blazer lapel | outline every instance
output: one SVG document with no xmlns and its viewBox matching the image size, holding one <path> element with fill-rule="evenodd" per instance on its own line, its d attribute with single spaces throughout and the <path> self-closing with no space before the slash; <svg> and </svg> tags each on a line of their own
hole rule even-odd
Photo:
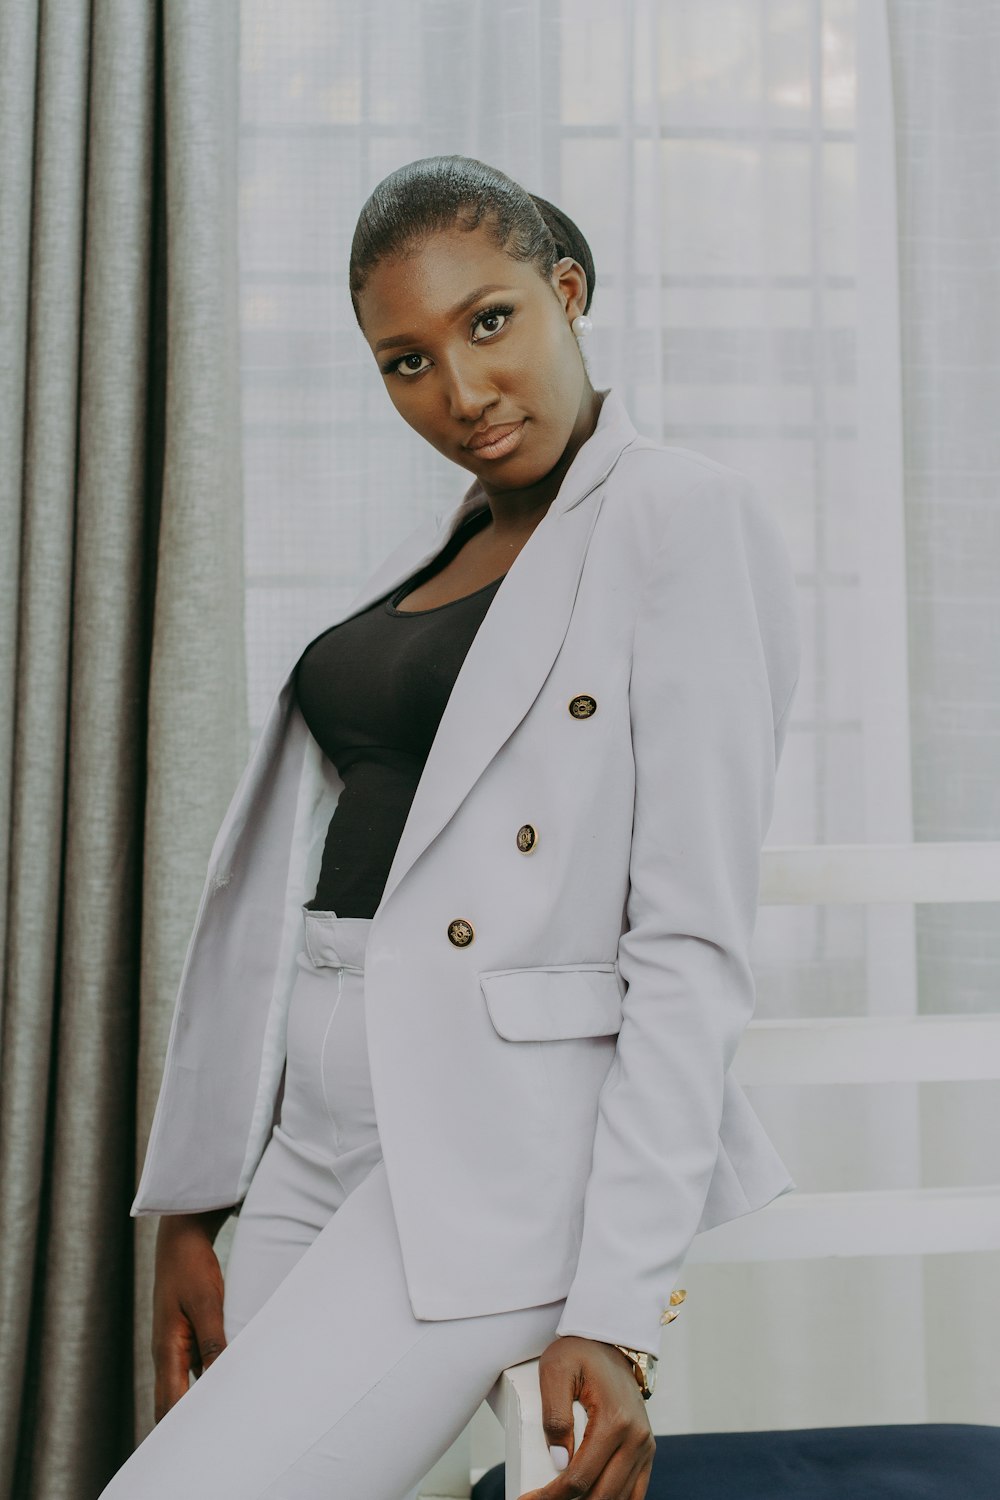
<svg viewBox="0 0 1000 1500">
<path fill-rule="evenodd" d="M 603 482 L 624 450 L 638 435 L 614 391 L 607 391 L 596 430 L 576 454 L 553 503 L 522 548 L 497 591 L 463 661 L 433 741 L 389 871 L 380 904 L 384 904 L 416 860 L 452 817 L 464 798 L 533 704 L 566 635 L 590 539 L 599 513 Z M 475 501 L 476 483 L 446 523 L 450 532 Z"/>
<path fill-rule="evenodd" d="M 576 453 L 553 503 L 520 552 L 493 599 L 460 670 L 420 778 L 384 888 L 382 903 L 445 824 L 534 701 L 567 632 L 591 533 L 598 517 L 602 484 L 626 447 L 639 436 L 615 390 L 599 391 L 604 398 L 595 431 Z M 489 502 L 477 478 L 456 505 L 419 527 L 380 565 L 346 607 L 294 653 L 286 667 L 240 784 L 215 840 L 211 871 L 231 866 L 241 836 L 253 822 L 252 810 L 266 786 L 275 782 L 284 751 L 300 762 L 308 731 L 289 716 L 295 711 L 293 673 L 301 654 L 319 635 L 362 612 L 431 562 L 443 549 L 465 517 Z"/>
</svg>

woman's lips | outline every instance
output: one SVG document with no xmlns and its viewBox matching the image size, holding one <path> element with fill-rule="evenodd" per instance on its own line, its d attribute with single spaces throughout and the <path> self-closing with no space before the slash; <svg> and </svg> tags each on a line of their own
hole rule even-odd
<svg viewBox="0 0 1000 1500">
<path fill-rule="evenodd" d="M 477 457 L 491 459 L 500 458 L 515 450 L 520 444 L 526 419 L 522 419 L 520 423 L 511 428 L 494 442 L 479 446 L 473 446 L 467 445 L 467 449 Z"/>
</svg>

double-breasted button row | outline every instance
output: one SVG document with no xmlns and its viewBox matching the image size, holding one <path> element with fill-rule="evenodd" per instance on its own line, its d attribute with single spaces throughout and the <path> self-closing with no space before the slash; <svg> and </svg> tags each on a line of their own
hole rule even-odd
<svg viewBox="0 0 1000 1500">
<path fill-rule="evenodd" d="M 449 923 L 447 931 L 449 940 L 455 947 L 464 947 L 473 941 L 475 935 L 473 925 L 466 918 L 455 918 Z M 597 709 L 596 699 L 590 694 L 578 694 L 568 701 L 568 710 L 573 717 L 583 719 L 590 717 Z M 516 831 L 515 842 L 518 852 L 526 854 L 533 852 L 537 845 L 538 835 L 535 826 L 526 822 Z"/>
<path fill-rule="evenodd" d="M 464 918 L 455 918 L 448 925 L 447 933 L 449 941 L 456 947 L 464 947 L 473 941 L 475 935 L 472 923 Z M 519 852 L 531 853 L 537 844 L 537 831 L 533 825 L 526 823 L 517 830 L 515 842 Z"/>
</svg>

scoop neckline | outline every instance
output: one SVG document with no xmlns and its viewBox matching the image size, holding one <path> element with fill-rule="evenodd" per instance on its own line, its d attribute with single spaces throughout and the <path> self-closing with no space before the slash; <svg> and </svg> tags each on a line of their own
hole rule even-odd
<svg viewBox="0 0 1000 1500">
<path fill-rule="evenodd" d="M 391 595 L 384 603 L 385 612 L 397 617 L 419 616 L 438 612 L 476 597 L 500 583 L 506 576 L 506 572 L 478 589 L 470 593 L 429 608 L 403 611 L 397 608 L 395 601 L 402 598 L 407 587 L 406 583 Z M 413 591 L 420 585 L 414 585 Z"/>
<path fill-rule="evenodd" d="M 472 599 L 502 581 L 506 573 L 470 593 L 429 608 L 403 611 L 396 607 L 396 603 L 404 597 L 407 591 L 414 592 L 426 579 L 422 575 L 426 570 L 422 569 L 409 578 L 385 600 L 385 611 L 395 617 L 426 615 Z M 439 563 L 442 554 L 455 551 L 455 542 L 463 532 L 472 535 L 481 529 L 481 523 L 491 512 L 488 504 L 473 511 L 461 520 L 443 550 L 433 562 Z"/>
</svg>

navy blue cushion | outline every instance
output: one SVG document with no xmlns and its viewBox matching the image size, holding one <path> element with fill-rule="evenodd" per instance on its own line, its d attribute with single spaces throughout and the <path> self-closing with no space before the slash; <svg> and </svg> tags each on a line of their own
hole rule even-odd
<svg viewBox="0 0 1000 1500">
<path fill-rule="evenodd" d="M 1000 1426 L 957 1423 L 926 1423 L 668 1435 L 656 1436 L 657 1450 L 646 1500 L 846 1500 L 997 1500 L 1000 1495 Z M 472 1488 L 472 1500 L 504 1500 L 504 1464 L 489 1469 Z"/>
</svg>

